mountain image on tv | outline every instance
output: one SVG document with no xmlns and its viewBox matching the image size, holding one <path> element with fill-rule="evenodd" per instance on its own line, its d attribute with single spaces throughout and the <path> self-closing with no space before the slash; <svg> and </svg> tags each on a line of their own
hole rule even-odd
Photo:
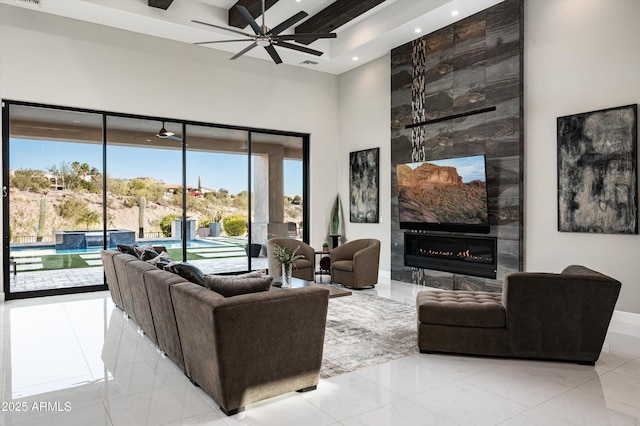
<svg viewBox="0 0 640 426">
<path fill-rule="evenodd" d="M 399 216 L 400 222 L 415 223 L 474 224 L 484 225 L 488 224 L 488 220 L 485 165 L 484 156 L 465 157 L 396 165 L 398 194 Z"/>
</svg>

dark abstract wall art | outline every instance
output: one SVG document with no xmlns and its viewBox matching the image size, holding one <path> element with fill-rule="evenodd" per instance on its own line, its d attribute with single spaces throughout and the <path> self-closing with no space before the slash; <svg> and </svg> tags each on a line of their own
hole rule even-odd
<svg viewBox="0 0 640 426">
<path fill-rule="evenodd" d="M 637 173 L 637 104 L 566 116 L 557 118 L 558 194 L 558 230 L 565 232 L 581 232 L 615 234 L 638 234 Z"/>
<path fill-rule="evenodd" d="M 350 152 L 350 222 L 357 223 L 379 223 L 379 148 Z"/>
</svg>

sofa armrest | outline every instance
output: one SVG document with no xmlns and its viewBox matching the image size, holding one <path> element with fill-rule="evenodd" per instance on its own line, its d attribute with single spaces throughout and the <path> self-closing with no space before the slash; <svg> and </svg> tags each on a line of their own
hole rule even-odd
<svg viewBox="0 0 640 426">
<path fill-rule="evenodd" d="M 563 274 L 518 272 L 506 275 L 503 287 L 503 303 L 506 309 L 506 323 L 508 338 L 508 354 L 514 356 L 594 362 L 598 359 L 620 290 L 620 282 L 597 272 L 588 273 L 588 268 L 576 267 Z M 578 271 L 582 273 L 568 273 Z"/>
<path fill-rule="evenodd" d="M 222 298 L 216 293 L 191 283 L 175 285 L 171 289 L 187 374 L 211 396 L 224 409 L 231 412 L 249 403 L 293 391 L 317 385 L 322 358 L 329 290 L 318 288 L 304 288 L 262 292 L 227 298 Z"/>
</svg>

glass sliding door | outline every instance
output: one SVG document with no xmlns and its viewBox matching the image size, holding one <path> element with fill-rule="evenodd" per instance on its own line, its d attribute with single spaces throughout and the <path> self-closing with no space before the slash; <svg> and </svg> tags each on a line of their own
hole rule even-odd
<svg viewBox="0 0 640 426">
<path fill-rule="evenodd" d="M 187 260 L 198 266 L 207 273 L 239 272 L 249 270 L 249 264 L 245 247 L 248 242 L 248 132 L 243 130 L 229 129 L 198 125 L 186 125 L 186 181 L 187 221 L 192 230 L 187 237 Z"/>
<path fill-rule="evenodd" d="M 113 248 L 120 243 L 136 243 L 140 245 L 164 245 L 173 259 L 182 260 L 183 177 L 182 156 L 182 124 L 148 119 L 106 116 L 106 196 L 107 246 Z M 187 236 L 191 235 L 187 226 Z"/>
<path fill-rule="evenodd" d="M 104 287 L 102 264 L 99 252 L 102 247 L 103 209 L 102 142 L 103 136 L 102 115 L 98 114 L 31 106 L 9 104 L 8 155 L 8 201 L 9 279 L 8 298 L 19 293 L 26 294 L 38 291 L 54 294 L 73 287 Z"/>
<path fill-rule="evenodd" d="M 230 273 L 267 268 L 265 244 L 270 237 L 285 236 L 308 241 L 306 186 L 308 135 L 225 127 L 216 125 L 22 103 L 10 101 L 3 103 L 3 239 L 4 288 L 7 299 L 102 289 L 106 289 L 100 253 L 103 248 L 116 248 L 117 244 L 163 245 L 175 261 L 187 260 L 196 264 L 206 273 Z"/>
</svg>

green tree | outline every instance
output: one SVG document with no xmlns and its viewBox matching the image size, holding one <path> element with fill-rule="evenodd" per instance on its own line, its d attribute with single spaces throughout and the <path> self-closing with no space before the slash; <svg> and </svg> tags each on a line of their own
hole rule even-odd
<svg viewBox="0 0 640 426">
<path fill-rule="evenodd" d="M 88 209 L 86 209 L 80 213 L 76 221 L 76 225 L 85 224 L 86 226 L 87 231 L 94 225 L 100 224 L 101 220 L 101 215 Z"/>
</svg>

